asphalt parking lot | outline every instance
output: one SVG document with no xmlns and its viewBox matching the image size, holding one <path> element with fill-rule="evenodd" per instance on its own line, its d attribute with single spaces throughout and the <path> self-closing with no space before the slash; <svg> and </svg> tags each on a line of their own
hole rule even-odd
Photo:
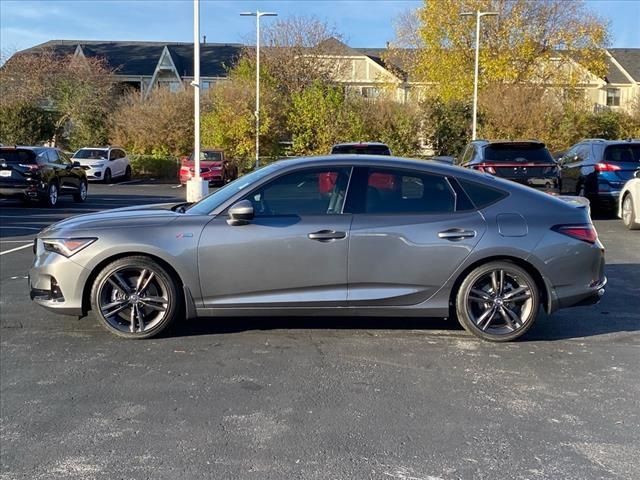
<svg viewBox="0 0 640 480">
<path fill-rule="evenodd" d="M 607 252 L 609 287 L 601 304 L 543 315 L 522 341 L 496 345 L 479 341 L 451 323 L 437 319 L 212 319 L 187 322 L 165 337 L 146 341 L 121 341 L 105 331 L 90 317 L 82 320 L 50 314 L 29 302 L 25 276 L 32 260 L 30 241 L 39 229 L 66 216 L 108 208 L 183 199 L 184 190 L 165 185 L 91 185 L 88 203 L 79 205 L 64 197 L 56 209 L 25 208 L 18 202 L 0 200 L 0 479 L 161 479 L 192 478 L 321 479 L 638 479 L 640 474 L 640 232 L 625 231 L 619 218 L 594 221 Z"/>
</svg>

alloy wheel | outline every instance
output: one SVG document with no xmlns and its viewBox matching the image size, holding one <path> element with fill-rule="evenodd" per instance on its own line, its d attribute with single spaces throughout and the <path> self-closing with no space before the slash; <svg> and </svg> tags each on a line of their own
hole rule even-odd
<svg viewBox="0 0 640 480">
<path fill-rule="evenodd" d="M 532 289 L 528 281 L 519 276 L 517 272 L 503 268 L 499 268 L 485 273 L 476 279 L 467 293 L 466 305 L 469 316 L 475 327 L 481 331 L 493 335 L 502 335 L 511 334 L 524 328 L 535 315 L 531 315 L 535 305 Z"/>
<path fill-rule="evenodd" d="M 622 210 L 622 216 L 624 224 L 627 226 L 631 225 L 632 221 L 633 209 L 632 205 L 631 196 L 627 195 L 623 201 Z"/>
<path fill-rule="evenodd" d="M 110 273 L 102 282 L 98 295 L 98 307 L 103 317 L 112 328 L 124 333 L 144 333 L 153 329 L 165 319 L 169 312 L 170 302 L 169 286 L 163 277 L 149 268 L 124 266 Z"/>
<path fill-rule="evenodd" d="M 49 187 L 48 198 L 49 196 L 49 203 L 51 206 L 55 206 L 57 202 L 58 198 L 58 191 L 57 186 L 55 183 L 51 183 Z"/>
</svg>

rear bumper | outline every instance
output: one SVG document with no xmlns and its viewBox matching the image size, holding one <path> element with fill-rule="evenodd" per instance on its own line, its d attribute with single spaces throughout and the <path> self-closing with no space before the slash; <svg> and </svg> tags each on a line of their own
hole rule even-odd
<svg viewBox="0 0 640 480">
<path fill-rule="evenodd" d="M 201 174 L 201 179 L 210 183 L 222 183 L 223 181 L 221 172 L 215 172 L 213 173 L 207 173 Z M 184 175 L 180 174 L 180 183 L 185 185 L 189 179 L 194 178 L 190 175 Z"/>
<path fill-rule="evenodd" d="M 559 298 L 558 299 L 558 308 L 564 308 L 593 305 L 598 304 L 605 292 L 607 281 L 606 276 L 583 291 L 581 292 L 575 292 L 569 295 Z"/>
<path fill-rule="evenodd" d="M 12 186 L 2 185 L 0 188 L 0 196 L 5 197 L 11 197 L 27 199 L 28 198 L 38 198 L 44 196 L 45 192 L 39 189 L 38 189 L 36 185 L 20 185 Z"/>
</svg>

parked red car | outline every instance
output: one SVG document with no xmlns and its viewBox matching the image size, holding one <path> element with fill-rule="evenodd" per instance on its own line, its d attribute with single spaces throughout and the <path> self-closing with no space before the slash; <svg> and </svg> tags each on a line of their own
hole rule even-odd
<svg viewBox="0 0 640 480">
<path fill-rule="evenodd" d="M 238 168 L 233 162 L 225 158 L 224 151 L 220 149 L 212 149 L 208 148 L 201 150 L 200 156 L 200 175 L 202 179 L 208 181 L 209 185 L 221 186 L 237 178 L 238 174 Z M 182 157 L 179 173 L 180 184 L 184 184 L 195 175 L 193 153 L 188 157 Z"/>
</svg>

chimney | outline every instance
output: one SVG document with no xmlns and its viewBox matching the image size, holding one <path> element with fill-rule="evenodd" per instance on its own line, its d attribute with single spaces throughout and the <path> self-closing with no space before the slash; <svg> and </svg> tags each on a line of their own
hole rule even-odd
<svg viewBox="0 0 640 480">
<path fill-rule="evenodd" d="M 386 43 L 386 48 L 389 49 L 390 47 L 390 43 L 388 40 Z"/>
<path fill-rule="evenodd" d="M 206 44 L 206 35 L 204 35 L 203 38 L 203 44 Z"/>
</svg>

